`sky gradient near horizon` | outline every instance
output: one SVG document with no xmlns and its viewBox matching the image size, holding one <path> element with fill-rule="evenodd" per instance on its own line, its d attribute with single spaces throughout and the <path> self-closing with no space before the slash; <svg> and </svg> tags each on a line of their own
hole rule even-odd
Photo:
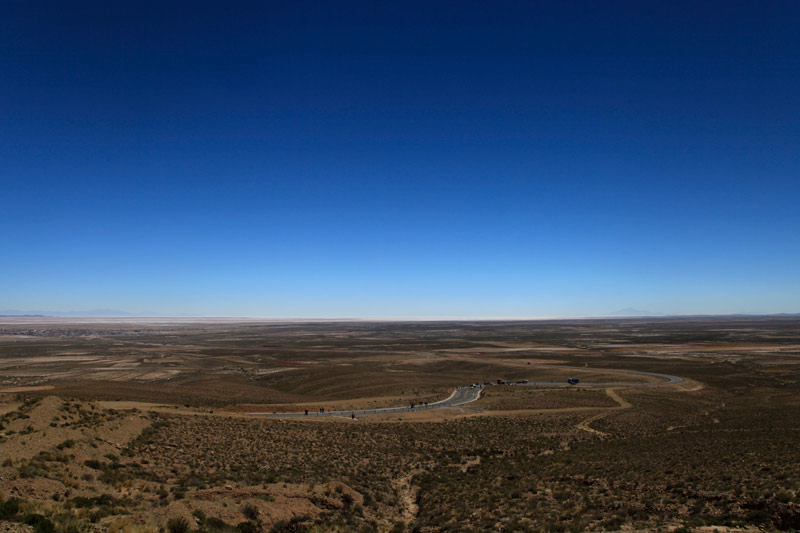
<svg viewBox="0 0 800 533">
<path fill-rule="evenodd" d="M 789 2 L 244 2 L 32 2 L 5 2 L 0 8 L 0 228 L 0 309 L 72 311 L 111 308 L 137 313 L 290 317 L 587 316 L 630 307 L 668 314 L 800 312 L 800 2 Z"/>
</svg>

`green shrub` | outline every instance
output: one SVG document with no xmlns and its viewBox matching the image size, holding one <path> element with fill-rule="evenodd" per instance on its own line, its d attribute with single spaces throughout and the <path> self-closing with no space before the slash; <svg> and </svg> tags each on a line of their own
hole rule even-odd
<svg viewBox="0 0 800 533">
<path fill-rule="evenodd" d="M 344 494 L 342 498 L 342 501 L 345 508 L 349 508 L 353 505 L 354 501 L 354 499 L 352 495 L 348 494 Z"/>
<path fill-rule="evenodd" d="M 15 518 L 19 511 L 19 500 L 13 498 L 3 502 L 0 506 L 0 519 L 9 520 Z"/>
<path fill-rule="evenodd" d="M 226 530 L 230 527 L 226 522 L 221 519 L 217 517 L 207 517 L 204 522 L 204 526 L 208 531 Z"/>
<path fill-rule="evenodd" d="M 254 505 L 250 504 L 244 504 L 241 509 L 242 514 L 249 520 L 256 521 L 258 520 L 259 514 L 258 509 Z"/>
<path fill-rule="evenodd" d="M 166 526 L 167 530 L 171 533 L 187 533 L 190 529 L 190 525 L 187 519 L 183 517 L 174 517 L 169 519 Z"/>
<path fill-rule="evenodd" d="M 260 529 L 255 523 L 247 521 L 249 522 L 242 522 L 237 525 L 236 528 L 237 533 L 258 533 Z"/>
<path fill-rule="evenodd" d="M 55 526 L 52 521 L 40 514 L 27 514 L 23 521 L 25 524 L 33 526 L 37 533 L 51 533 L 55 530 Z"/>
</svg>

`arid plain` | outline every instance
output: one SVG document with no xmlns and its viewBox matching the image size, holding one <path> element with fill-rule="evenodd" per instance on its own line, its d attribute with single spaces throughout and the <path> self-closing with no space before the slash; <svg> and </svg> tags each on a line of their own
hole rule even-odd
<svg viewBox="0 0 800 533">
<path fill-rule="evenodd" d="M 797 530 L 800 522 L 800 317 L 732 317 L 485 322 L 277 322 L 199 319 L 74 320 L 0 317 L 0 531 L 342 531 Z M 481 394 L 475 402 L 437 409 L 419 409 L 474 383 Z M 317 413 L 413 405 L 414 411 L 352 416 L 313 416 Z M 306 412 L 310 417 L 268 418 L 252 415 Z M 637 371 L 677 377 L 680 383 Z"/>
</svg>

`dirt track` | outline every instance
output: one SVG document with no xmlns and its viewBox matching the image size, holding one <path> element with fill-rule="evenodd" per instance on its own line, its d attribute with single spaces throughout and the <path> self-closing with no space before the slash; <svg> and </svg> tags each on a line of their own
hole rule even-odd
<svg viewBox="0 0 800 533">
<path fill-rule="evenodd" d="M 314 412 L 310 411 L 286 413 L 265 413 L 261 412 L 247 413 L 251 416 L 271 418 L 342 417 L 351 417 L 406 412 L 414 412 L 433 409 L 450 408 L 467 404 L 479 399 L 484 386 L 480 385 L 474 386 L 469 385 L 456 388 L 450 396 L 438 402 L 428 404 L 403 406 L 373 409 L 360 409 L 344 411 L 325 411 Z M 667 385 L 684 382 L 683 378 L 666 374 L 618 369 L 602 369 L 607 372 L 660 378 L 667 381 L 653 382 L 649 381 L 637 383 L 600 383 L 586 382 L 571 386 L 576 387 L 597 387 L 622 386 L 626 387 Z M 606 388 L 606 393 L 618 403 L 618 407 L 606 408 L 598 408 L 594 407 L 589 409 L 606 409 L 615 410 L 628 408 L 632 405 L 620 398 L 612 388 Z M 542 387 L 565 386 L 564 382 L 539 381 L 535 382 L 522 382 L 510 383 L 509 386 L 537 386 Z M 588 424 L 609 414 L 601 413 L 581 423 L 578 428 L 597 434 L 604 434 L 589 427 Z M 536 365 L 551 368 L 567 369 L 580 372 L 587 369 L 567 366 L 543 365 Z M 522 365 L 522 363 L 505 363 L 511 365 Z"/>
</svg>

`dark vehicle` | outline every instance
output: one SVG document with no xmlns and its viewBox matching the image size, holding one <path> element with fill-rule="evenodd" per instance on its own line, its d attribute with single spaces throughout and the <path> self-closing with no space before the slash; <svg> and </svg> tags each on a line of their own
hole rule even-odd
<svg viewBox="0 0 800 533">
<path fill-rule="evenodd" d="M 504 380 L 502 378 L 498 378 L 497 380 L 497 384 L 500 385 L 504 384 Z"/>
<path fill-rule="evenodd" d="M 581 381 L 577 378 L 568 378 L 568 383 L 572 385 L 578 384 Z"/>
</svg>

